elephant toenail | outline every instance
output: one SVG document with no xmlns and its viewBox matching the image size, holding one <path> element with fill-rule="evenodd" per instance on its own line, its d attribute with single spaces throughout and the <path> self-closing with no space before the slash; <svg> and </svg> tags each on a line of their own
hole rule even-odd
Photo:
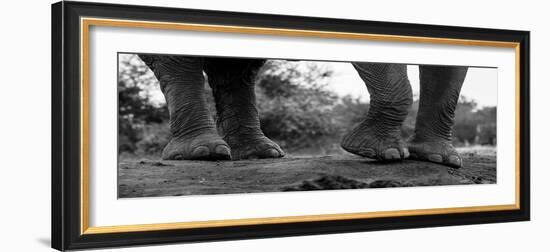
<svg viewBox="0 0 550 252">
<path fill-rule="evenodd" d="M 369 157 L 369 158 L 373 158 L 377 155 L 376 154 L 375 150 L 374 150 L 370 148 L 367 148 L 359 150 L 359 154 L 362 156 Z"/>
<path fill-rule="evenodd" d="M 384 153 L 384 159 L 389 160 L 401 159 L 400 158 L 400 154 L 398 150 L 394 148 L 389 148 L 391 149 L 387 149 Z"/>
<path fill-rule="evenodd" d="M 402 149 L 403 153 L 403 158 L 408 158 L 410 154 L 407 148 L 404 148 Z"/>
<path fill-rule="evenodd" d="M 428 160 L 432 162 L 439 163 L 441 163 L 443 160 L 442 156 L 438 154 L 431 154 L 429 155 L 428 156 Z"/>
<path fill-rule="evenodd" d="M 173 156 L 173 160 L 183 160 L 183 158 L 184 160 L 183 155 L 179 154 L 177 154 Z"/>
<path fill-rule="evenodd" d="M 227 146 L 223 145 L 220 145 L 216 146 L 215 150 L 216 154 L 226 155 L 229 156 L 230 154 L 230 150 Z"/>
<path fill-rule="evenodd" d="M 210 153 L 209 148 L 205 146 L 199 146 L 193 150 L 192 155 L 195 157 L 201 157 L 208 156 Z"/>
<path fill-rule="evenodd" d="M 265 153 L 267 158 L 268 157 L 279 157 L 280 155 L 280 154 L 276 149 L 270 148 L 272 149 L 268 149 Z"/>
<path fill-rule="evenodd" d="M 454 155 L 450 155 L 452 156 L 449 156 L 448 160 L 450 165 L 454 166 L 455 167 L 460 167 L 462 166 L 462 162 L 459 156 Z"/>
</svg>

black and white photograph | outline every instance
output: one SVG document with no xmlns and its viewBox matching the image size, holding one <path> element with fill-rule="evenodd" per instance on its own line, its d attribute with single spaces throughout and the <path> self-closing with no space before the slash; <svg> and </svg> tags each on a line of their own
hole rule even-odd
<svg viewBox="0 0 550 252">
<path fill-rule="evenodd" d="M 548 67 L 550 32 L 545 1 L 517 1 L 512 4 L 499 1 L 369 1 L 127 0 L 8 1 L 2 9 L 2 85 L 1 112 L 2 198 L 0 251 L 25 251 L 284 252 L 406 251 L 410 252 L 543 251 L 548 244 L 550 217 L 548 153 L 550 138 Z"/>
<path fill-rule="evenodd" d="M 270 59 L 119 52 L 118 57 L 118 198 L 249 193 L 404 187 L 492 184 L 497 182 L 497 68 L 484 66 L 424 65 L 377 62 L 342 62 L 296 59 Z"/>
</svg>

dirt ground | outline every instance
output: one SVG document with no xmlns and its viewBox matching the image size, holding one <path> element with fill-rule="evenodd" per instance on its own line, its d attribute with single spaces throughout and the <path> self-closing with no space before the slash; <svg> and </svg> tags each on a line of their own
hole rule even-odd
<svg viewBox="0 0 550 252">
<path fill-rule="evenodd" d="M 119 176 L 118 194 L 120 198 L 216 194 L 314 190 L 368 188 L 419 186 L 496 183 L 496 155 L 494 150 L 480 149 L 460 150 L 464 160 L 464 167 L 457 169 L 431 163 L 408 160 L 401 162 L 385 163 L 350 155 L 324 156 L 291 156 L 280 159 L 269 159 L 234 161 L 179 161 L 135 160 L 121 161 L 118 168 Z"/>
</svg>

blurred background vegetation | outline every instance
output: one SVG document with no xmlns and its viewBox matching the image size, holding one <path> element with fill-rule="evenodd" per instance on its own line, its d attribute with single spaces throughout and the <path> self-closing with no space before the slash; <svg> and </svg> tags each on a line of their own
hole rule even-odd
<svg viewBox="0 0 550 252">
<path fill-rule="evenodd" d="M 256 86 L 257 103 L 262 127 L 265 135 L 277 142 L 289 155 L 323 155 L 344 153 L 339 144 L 341 138 L 346 131 L 360 122 L 369 108 L 369 104 L 351 96 L 340 96 L 326 88 L 334 72 L 329 68 L 309 62 L 300 62 L 273 60 L 268 62 L 259 70 Z M 120 54 L 119 59 L 118 100 L 119 107 L 118 122 L 119 155 L 158 158 L 163 148 L 170 138 L 168 112 L 164 100 L 158 98 L 159 87 L 158 82 L 153 74 L 136 55 L 128 55 Z M 496 145 L 496 107 L 481 107 L 473 100 L 461 96 L 456 110 L 455 123 L 453 130 L 455 146 Z M 411 110 L 402 128 L 402 134 L 405 139 L 413 134 L 418 105 L 418 100 L 416 96 Z M 211 116 L 215 119 L 215 107 L 210 87 L 205 82 L 205 92 Z"/>
</svg>

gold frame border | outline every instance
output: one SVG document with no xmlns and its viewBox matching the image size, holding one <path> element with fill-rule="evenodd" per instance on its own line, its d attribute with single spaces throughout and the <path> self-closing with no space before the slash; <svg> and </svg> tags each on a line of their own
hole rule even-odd
<svg viewBox="0 0 550 252">
<path fill-rule="evenodd" d="M 359 219 L 442 214 L 483 212 L 520 209 L 520 120 L 520 44 L 516 42 L 511 42 L 442 38 L 358 33 L 334 32 L 311 30 L 268 28 L 241 26 L 213 25 L 189 23 L 178 23 L 96 18 L 81 17 L 80 21 L 81 95 L 81 186 L 80 190 L 81 224 L 80 235 L 128 232 L 151 231 L 182 229 L 270 224 Z M 89 113 L 89 29 L 91 25 L 96 26 L 123 27 L 172 30 L 250 34 L 261 35 L 290 36 L 345 39 L 354 39 L 376 41 L 405 42 L 475 46 L 514 48 L 516 59 L 515 66 L 516 88 L 516 169 L 515 204 L 482 206 L 407 210 L 368 212 L 294 216 L 257 218 L 199 221 L 183 222 L 89 227 L 89 218 Z"/>
</svg>

